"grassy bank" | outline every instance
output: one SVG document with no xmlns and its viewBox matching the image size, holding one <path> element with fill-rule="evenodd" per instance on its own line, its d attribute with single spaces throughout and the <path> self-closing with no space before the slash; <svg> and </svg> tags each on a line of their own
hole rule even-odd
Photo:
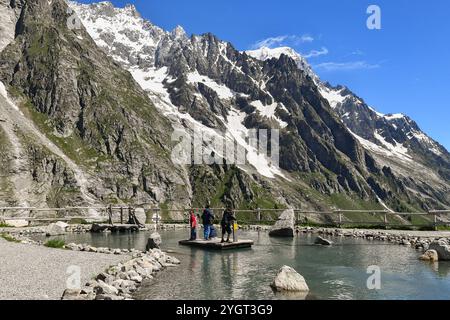
<svg viewBox="0 0 450 320">
<path fill-rule="evenodd" d="M 52 239 L 54 240 L 50 240 L 45 243 L 44 246 L 51 248 L 63 249 L 65 245 L 65 241 L 60 239 Z"/>
<path fill-rule="evenodd" d="M 10 242 L 20 243 L 19 242 L 21 241 L 19 241 L 10 235 L 5 233 L 1 233 L 3 234 L 0 234 L 0 238 L 2 238 L 7 241 Z"/>
</svg>

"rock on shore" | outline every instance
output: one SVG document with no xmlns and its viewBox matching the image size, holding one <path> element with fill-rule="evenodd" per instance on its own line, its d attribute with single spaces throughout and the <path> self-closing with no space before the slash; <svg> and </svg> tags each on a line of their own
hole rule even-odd
<svg viewBox="0 0 450 320">
<path fill-rule="evenodd" d="M 59 221 L 60 222 L 53 223 L 48 226 L 47 229 L 46 235 L 49 236 L 54 236 L 63 235 L 67 233 L 67 229 L 69 226 L 69 224 Z"/>
<path fill-rule="evenodd" d="M 162 240 L 160 234 L 156 232 L 155 232 L 151 234 L 148 240 L 146 248 L 147 251 L 153 249 L 159 249 L 162 242 Z"/>
<path fill-rule="evenodd" d="M 151 279 L 160 271 L 168 267 L 176 266 L 180 264 L 179 260 L 173 257 L 167 255 L 159 249 L 154 249 L 144 253 L 133 253 L 133 259 L 109 268 L 106 272 L 99 274 L 94 280 L 89 281 L 80 291 L 66 290 L 62 298 L 64 300 L 128 300 L 132 299 L 132 295 L 138 288 L 143 281 L 147 279 Z"/>
</svg>

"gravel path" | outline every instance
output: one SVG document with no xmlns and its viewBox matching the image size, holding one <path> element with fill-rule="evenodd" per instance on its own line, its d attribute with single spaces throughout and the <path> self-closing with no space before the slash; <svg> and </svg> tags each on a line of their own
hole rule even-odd
<svg viewBox="0 0 450 320">
<path fill-rule="evenodd" d="M 47 248 L 43 246 L 13 243 L 0 239 L 0 300 L 36 300 L 49 299 L 51 300 L 60 299 L 66 287 L 66 282 L 69 276 L 66 272 L 69 266 L 77 266 L 81 268 L 81 284 L 83 285 L 99 273 L 103 271 L 110 266 L 130 259 L 129 255 L 111 255 L 94 253 L 80 252 L 58 249 Z"/>
</svg>

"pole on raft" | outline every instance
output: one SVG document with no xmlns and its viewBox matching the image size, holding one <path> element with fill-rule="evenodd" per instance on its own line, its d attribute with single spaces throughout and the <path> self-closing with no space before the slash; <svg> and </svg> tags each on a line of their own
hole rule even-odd
<svg viewBox="0 0 450 320">
<path fill-rule="evenodd" d="M 233 224 L 233 242 L 238 242 L 238 234 L 237 236 L 238 225 L 236 221 L 234 221 Z"/>
<path fill-rule="evenodd" d="M 188 214 L 187 221 L 189 228 L 188 226 L 189 238 L 187 239 L 192 240 L 192 228 L 190 215 L 190 211 L 188 211 Z M 194 214 L 195 216 L 195 212 L 194 210 Z"/>
</svg>

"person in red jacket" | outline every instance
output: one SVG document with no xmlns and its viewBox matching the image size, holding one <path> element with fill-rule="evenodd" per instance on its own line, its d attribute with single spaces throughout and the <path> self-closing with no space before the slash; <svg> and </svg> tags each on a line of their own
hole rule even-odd
<svg viewBox="0 0 450 320">
<path fill-rule="evenodd" d="M 196 240 L 197 238 L 196 227 L 197 229 L 197 218 L 193 209 L 192 211 L 191 209 L 190 214 L 190 220 L 191 236 L 190 240 Z"/>
</svg>

